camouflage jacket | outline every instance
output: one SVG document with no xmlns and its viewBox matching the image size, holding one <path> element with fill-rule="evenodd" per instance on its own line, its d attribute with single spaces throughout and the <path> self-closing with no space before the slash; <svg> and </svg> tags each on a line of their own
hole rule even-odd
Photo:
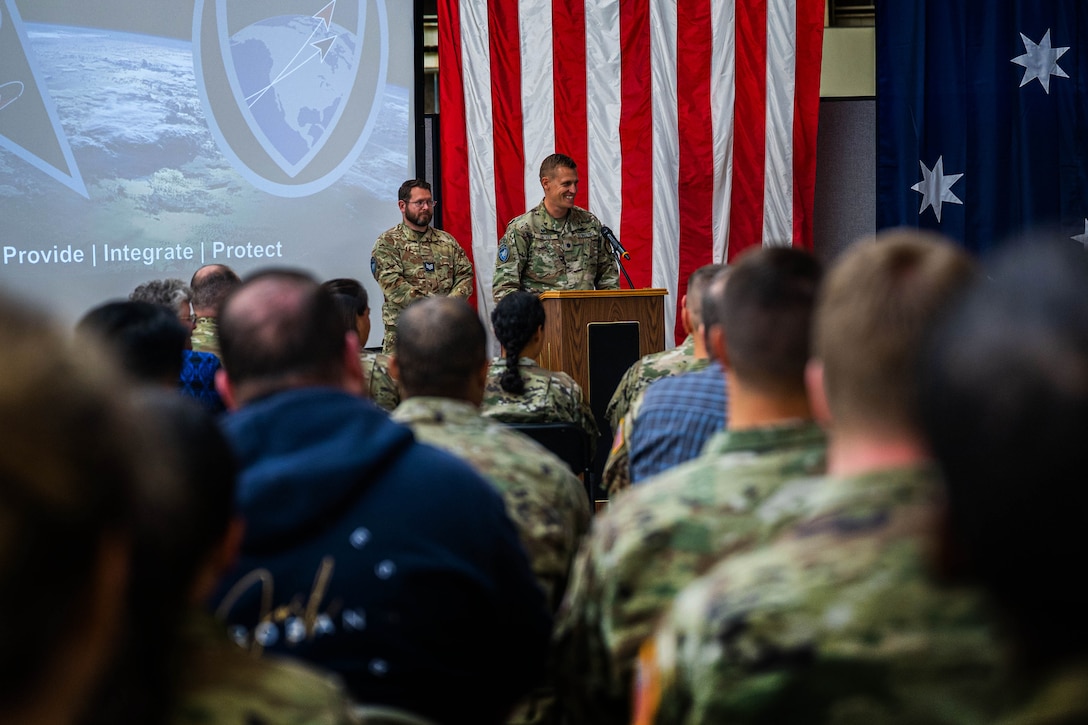
<svg viewBox="0 0 1088 725">
<path fill-rule="evenodd" d="M 449 233 L 430 227 L 421 234 L 402 223 L 381 234 L 374 245 L 371 260 L 371 271 L 383 292 L 382 319 L 385 329 L 383 352 L 390 355 L 394 350 L 397 318 L 402 310 L 415 299 L 441 295 L 469 298 L 473 291 L 473 267 L 463 249 Z"/>
<path fill-rule="evenodd" d="M 225 628 L 204 613 L 193 613 L 187 622 L 184 634 L 186 656 L 179 684 L 179 700 L 169 721 L 171 725 L 235 725 L 239 723 L 260 723 L 268 725 L 343 725 L 362 722 L 353 713 L 353 705 L 337 678 L 296 660 L 267 656 L 259 658 L 244 651 L 228 639 Z"/>
<path fill-rule="evenodd" d="M 918 723 L 993 723 L 1002 698 L 1003 654 L 980 591 L 937 584 L 931 579 L 932 543 L 940 510 L 941 492 L 935 470 L 901 467 L 852 477 L 820 479 L 795 501 L 794 521 L 782 528 L 773 544 L 725 561 L 682 591 L 667 617 L 640 653 L 639 715 L 645 723 L 871 723 L 875 725 Z"/>
<path fill-rule="evenodd" d="M 493 296 L 496 303 L 510 292 L 521 289 L 537 292 L 557 290 L 619 289 L 619 270 L 608 244 L 601 235 L 601 223 L 592 213 L 574 206 L 563 219 L 555 219 L 547 212 L 543 203 L 510 221 L 498 245 L 493 283 Z"/>
<path fill-rule="evenodd" d="M 1088 722 L 1088 700 L 1084 697 L 1088 689 L 1088 663 L 1083 658 L 1068 661 L 1057 667 L 1037 674 L 1029 685 L 1029 691 L 1025 701 L 1015 706 L 1009 714 L 999 720 L 999 725 L 1065 725 Z"/>
<path fill-rule="evenodd" d="M 671 350 L 650 354 L 633 364 L 623 376 L 606 409 L 613 435 L 612 446 L 604 467 L 602 477 L 602 488 L 612 496 L 631 485 L 629 441 L 638 409 L 646 389 L 655 381 L 664 378 L 702 370 L 709 366 L 711 362 L 708 358 L 695 358 L 694 336 L 688 335 L 681 345 Z"/>
<path fill-rule="evenodd" d="M 709 359 L 696 359 L 695 354 L 695 344 L 693 335 L 688 335 L 682 343 L 673 349 L 647 355 L 637 361 L 625 372 L 611 398 L 606 409 L 606 416 L 613 431 L 618 429 L 618 424 L 640 393 L 652 382 L 663 377 L 701 369 L 710 364 Z"/>
<path fill-rule="evenodd" d="M 789 507 L 776 501 L 786 480 L 823 473 L 826 467 L 826 438 L 815 423 L 797 421 L 767 428 L 724 432 L 712 437 L 701 456 L 620 494 L 605 513 L 598 516 L 575 564 L 568 593 L 559 611 L 555 637 L 561 678 L 563 706 L 573 722 L 630 723 L 631 681 L 640 642 L 651 633 L 653 624 L 680 589 L 726 555 L 749 548 L 768 537 L 771 522 L 784 518 Z"/>
<path fill-rule="evenodd" d="M 490 480 L 504 498 L 509 515 L 517 527 L 535 573 L 547 595 L 553 612 L 565 589 L 572 560 L 589 523 L 589 503 L 583 486 L 563 462 L 530 438 L 500 423 L 483 418 L 475 407 L 466 402 L 434 397 L 414 397 L 401 402 L 391 418 L 412 428 L 418 439 L 462 458 Z"/>
<path fill-rule="evenodd" d="M 396 408 L 400 401 L 400 392 L 395 380 L 391 377 L 388 367 L 390 356 L 385 354 L 364 351 L 359 354 L 366 381 L 368 397 L 384 410 L 391 412 Z"/>
<path fill-rule="evenodd" d="M 506 358 L 495 358 L 490 365 L 481 411 L 483 416 L 511 424 L 526 423 L 568 422 L 581 426 L 589 434 L 591 443 L 591 455 L 595 455 L 599 431 L 594 417 L 579 385 L 566 373 L 540 367 L 530 358 L 521 357 L 518 361 L 520 372 L 525 384 L 525 391 L 520 396 L 505 391 L 499 382 L 506 367 Z"/>
<path fill-rule="evenodd" d="M 219 344 L 217 318 L 207 317 L 198 317 L 194 328 L 191 334 L 191 346 L 193 351 L 211 353 L 220 356 L 220 349 Z"/>
</svg>

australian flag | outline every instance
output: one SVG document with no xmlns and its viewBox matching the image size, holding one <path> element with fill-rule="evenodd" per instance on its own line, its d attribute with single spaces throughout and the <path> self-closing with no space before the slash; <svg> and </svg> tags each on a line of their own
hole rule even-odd
<svg viewBox="0 0 1088 725">
<path fill-rule="evenodd" d="M 911 226 L 940 231 L 976 251 L 985 251 L 1008 239 L 1034 233 L 1056 233 L 1088 247 L 1088 1 L 1071 0 L 883 0 L 877 3 L 877 227 Z"/>
</svg>

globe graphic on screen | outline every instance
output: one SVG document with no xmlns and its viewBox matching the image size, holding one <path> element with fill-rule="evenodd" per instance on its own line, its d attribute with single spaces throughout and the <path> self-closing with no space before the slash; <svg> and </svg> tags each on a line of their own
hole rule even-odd
<svg viewBox="0 0 1088 725">
<path fill-rule="evenodd" d="M 254 131 L 271 154 L 274 149 L 286 164 L 280 163 L 287 171 L 296 170 L 320 149 L 323 139 L 339 117 L 355 79 L 356 37 L 335 24 L 328 26 L 318 17 L 298 15 L 270 17 L 249 25 L 230 37 L 230 55 L 241 96 L 239 100 L 257 126 Z"/>
</svg>

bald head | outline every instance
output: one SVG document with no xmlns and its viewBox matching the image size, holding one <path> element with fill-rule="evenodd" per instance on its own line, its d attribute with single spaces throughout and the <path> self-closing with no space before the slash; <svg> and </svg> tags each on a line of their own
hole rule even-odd
<svg viewBox="0 0 1088 725">
<path fill-rule="evenodd" d="M 243 400 L 284 388 L 305 385 L 341 385 L 346 377 L 344 348 L 347 342 L 335 301 L 314 279 L 303 273 L 289 270 L 277 270 L 259 274 L 246 281 L 226 299 L 220 315 L 219 329 L 223 366 L 237 397 Z"/>
<path fill-rule="evenodd" d="M 395 355 L 401 385 L 406 397 L 421 396 L 433 396 L 472 400 L 474 384 L 486 362 L 486 332 L 477 314 L 469 305 L 459 298 L 435 297 L 415 302 L 403 311 L 398 320 L 398 334 Z"/>
<path fill-rule="evenodd" d="M 217 317 L 222 303 L 231 291 L 242 283 L 239 277 L 229 266 L 217 264 L 211 264 L 200 267 L 194 274 L 190 284 L 192 295 L 192 302 L 196 315 L 204 317 Z"/>
</svg>

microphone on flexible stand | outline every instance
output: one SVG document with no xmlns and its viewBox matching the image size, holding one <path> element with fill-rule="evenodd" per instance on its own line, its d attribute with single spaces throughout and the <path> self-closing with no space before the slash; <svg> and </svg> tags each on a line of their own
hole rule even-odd
<svg viewBox="0 0 1088 725">
<path fill-rule="evenodd" d="M 630 255 L 622 245 L 612 230 L 608 227 L 602 225 L 602 235 L 609 244 L 618 264 L 620 270 L 627 281 L 630 289 L 635 289 L 632 281 L 622 263 L 622 259 L 630 260 Z"/>
</svg>

